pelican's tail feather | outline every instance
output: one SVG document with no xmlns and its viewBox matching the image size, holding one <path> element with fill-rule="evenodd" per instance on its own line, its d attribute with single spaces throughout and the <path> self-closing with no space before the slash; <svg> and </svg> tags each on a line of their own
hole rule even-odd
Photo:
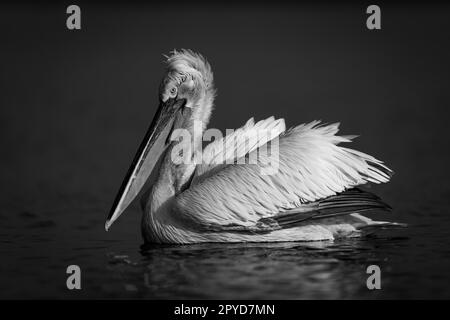
<svg viewBox="0 0 450 320">
<path fill-rule="evenodd" d="M 353 216 L 359 219 L 362 223 L 360 224 L 356 224 L 355 227 L 364 234 L 370 234 L 378 230 L 400 228 L 406 228 L 408 225 L 404 223 L 393 222 L 383 221 L 376 221 L 366 217 L 358 214 L 354 214 Z"/>
<path fill-rule="evenodd" d="M 324 199 L 318 202 L 318 209 L 321 217 L 340 215 L 348 213 L 356 213 L 371 210 L 377 210 L 390 211 L 393 209 L 376 195 L 358 188 L 354 188 Z"/>
<path fill-rule="evenodd" d="M 382 201 L 379 197 L 371 193 L 357 188 L 354 188 L 311 204 L 305 205 L 299 208 L 289 210 L 269 219 L 275 220 L 280 228 L 291 228 L 312 220 L 326 219 L 334 217 L 358 213 L 375 210 L 387 211 L 391 211 L 392 208 L 387 204 Z"/>
</svg>

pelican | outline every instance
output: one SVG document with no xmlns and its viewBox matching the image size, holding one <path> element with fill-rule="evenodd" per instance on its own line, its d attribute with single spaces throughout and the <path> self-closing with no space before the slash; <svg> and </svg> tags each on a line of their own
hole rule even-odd
<svg viewBox="0 0 450 320">
<path fill-rule="evenodd" d="M 331 240 L 344 237 L 357 237 L 376 227 L 392 226 L 396 223 L 373 220 L 360 214 L 372 210 L 390 210 L 389 206 L 374 194 L 362 190 L 359 186 L 369 183 L 379 184 L 389 182 L 393 172 L 381 161 L 367 154 L 339 145 L 351 141 L 355 136 L 337 136 L 339 124 L 323 124 L 318 121 L 300 125 L 287 130 L 283 119 L 270 118 L 256 122 L 252 118 L 236 131 L 212 142 L 203 148 L 202 144 L 205 129 L 210 117 L 216 94 L 211 66 L 203 56 L 190 50 L 183 49 L 172 53 L 167 57 L 167 72 L 161 83 L 159 91 L 159 107 L 119 190 L 105 224 L 106 231 L 142 190 L 152 171 L 156 170 L 157 176 L 151 188 L 144 193 L 141 202 L 143 213 L 141 225 L 142 235 L 146 243 L 159 243 L 182 244 L 213 242 L 270 242 Z M 269 172 L 270 155 L 262 150 L 275 141 L 273 150 L 277 155 L 273 172 Z M 180 132 L 187 132 L 191 137 L 189 145 L 180 152 Z M 192 160 L 199 154 L 202 161 L 178 161 L 177 157 Z M 196 128 L 196 123 L 204 124 L 200 129 Z M 270 132 L 259 136 L 257 132 Z M 251 164 L 247 159 L 255 159 Z"/>
</svg>

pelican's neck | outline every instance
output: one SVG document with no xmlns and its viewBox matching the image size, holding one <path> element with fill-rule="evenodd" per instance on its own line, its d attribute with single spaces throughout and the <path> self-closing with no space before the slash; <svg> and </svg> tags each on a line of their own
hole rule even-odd
<svg viewBox="0 0 450 320">
<path fill-rule="evenodd" d="M 154 214 L 164 206 L 164 204 L 188 187 L 196 167 L 196 155 L 202 152 L 202 136 L 210 117 L 213 101 L 213 95 L 206 95 L 198 101 L 194 108 L 190 110 L 189 116 L 183 120 L 179 128 L 184 130 L 179 131 L 185 134 L 188 133 L 188 138 L 184 134 L 183 139 L 189 138 L 190 143 L 182 144 L 178 136 L 171 136 L 173 140 L 165 152 L 159 170 L 158 176 L 149 195 L 145 205 L 145 214 Z M 183 150 L 183 154 L 180 154 L 179 150 Z M 183 160 L 179 159 L 182 155 Z"/>
<path fill-rule="evenodd" d="M 154 183 L 148 198 L 145 213 L 154 213 L 161 207 L 169 200 L 174 197 L 177 193 L 176 178 L 176 171 L 174 166 L 172 165 L 170 157 L 170 147 L 165 153 L 165 154 L 159 168 L 156 168 L 159 172 L 156 179 L 155 183 Z"/>
</svg>

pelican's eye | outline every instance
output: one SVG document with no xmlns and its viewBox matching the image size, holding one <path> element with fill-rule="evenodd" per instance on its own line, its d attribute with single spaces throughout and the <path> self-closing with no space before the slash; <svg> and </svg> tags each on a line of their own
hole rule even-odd
<svg viewBox="0 0 450 320">
<path fill-rule="evenodd" d="M 177 89 L 175 86 L 173 87 L 169 90 L 169 95 L 171 98 L 175 98 L 177 95 Z"/>
</svg>

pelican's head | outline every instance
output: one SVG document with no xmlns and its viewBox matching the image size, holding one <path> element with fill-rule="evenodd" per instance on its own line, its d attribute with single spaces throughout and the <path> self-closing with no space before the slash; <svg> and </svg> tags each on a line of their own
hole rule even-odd
<svg viewBox="0 0 450 320">
<path fill-rule="evenodd" d="M 167 63 L 168 65 L 167 72 L 161 83 L 159 95 L 162 102 L 165 102 L 171 99 L 180 100 L 185 100 L 185 107 L 190 109 L 192 120 L 200 120 L 206 125 L 209 120 L 215 95 L 215 91 L 213 83 L 213 74 L 210 66 L 204 57 L 192 51 L 184 49 L 180 51 L 174 50 L 170 56 L 167 56 Z"/>
<path fill-rule="evenodd" d="M 121 186 L 105 225 L 106 231 L 135 198 L 146 182 L 159 158 L 166 149 L 170 142 L 169 138 L 173 130 L 179 128 L 190 129 L 195 121 L 201 121 L 204 128 L 209 120 L 215 94 L 213 83 L 213 76 L 209 63 L 200 55 L 190 50 L 172 51 L 167 58 L 167 72 L 160 85 L 159 96 L 160 103 L 158 109 Z"/>
</svg>

